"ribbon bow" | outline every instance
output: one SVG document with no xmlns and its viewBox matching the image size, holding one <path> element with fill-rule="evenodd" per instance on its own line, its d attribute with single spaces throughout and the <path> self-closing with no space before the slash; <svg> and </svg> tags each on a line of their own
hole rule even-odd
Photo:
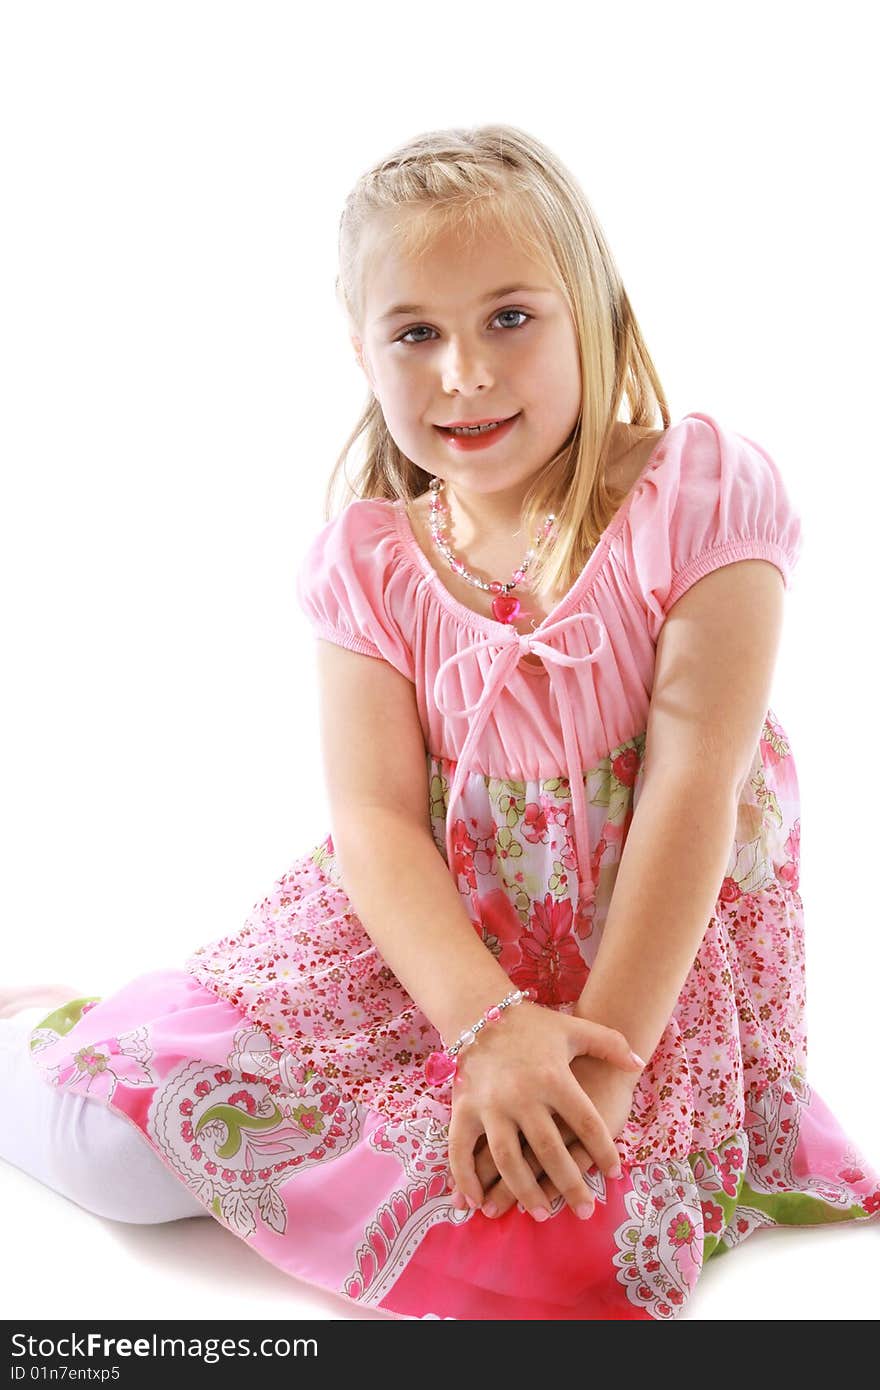
<svg viewBox="0 0 880 1390">
<path fill-rule="evenodd" d="M 575 823 L 574 835 L 577 863 L 579 897 L 583 894 L 590 856 L 583 777 L 572 707 L 559 666 L 583 666 L 597 660 L 606 646 L 607 630 L 595 612 L 581 611 L 542 625 L 532 633 L 521 634 L 511 626 L 507 640 L 500 636 L 484 636 L 458 650 L 440 664 L 434 681 L 434 700 L 439 713 L 446 715 L 474 716 L 459 756 L 450 792 L 446 823 L 446 844 L 448 865 L 456 877 L 453 855 L 454 807 L 461 795 L 470 755 L 477 744 L 502 688 L 524 653 L 537 653 L 546 666 L 560 716 Z M 500 647 L 499 655 L 493 661 L 480 696 L 473 704 L 456 708 L 444 700 L 444 689 L 451 670 L 476 651 L 485 647 Z M 546 641 L 574 624 L 582 624 L 591 619 L 599 629 L 599 641 L 595 650 L 580 656 L 574 656 L 559 650 Z"/>
</svg>

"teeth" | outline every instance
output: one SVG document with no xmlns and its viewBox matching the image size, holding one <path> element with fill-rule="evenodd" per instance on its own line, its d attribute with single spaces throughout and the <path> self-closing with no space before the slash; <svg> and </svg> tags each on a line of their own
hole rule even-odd
<svg viewBox="0 0 880 1390">
<path fill-rule="evenodd" d="M 450 432 L 457 435 L 472 435 L 487 432 L 498 428 L 499 424 L 504 422 L 495 422 L 495 423 L 483 426 L 471 427 L 459 427 L 453 428 Z"/>
</svg>

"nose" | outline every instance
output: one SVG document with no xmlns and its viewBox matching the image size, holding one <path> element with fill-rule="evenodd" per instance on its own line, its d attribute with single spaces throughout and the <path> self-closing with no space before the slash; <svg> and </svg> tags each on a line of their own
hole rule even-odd
<svg viewBox="0 0 880 1390">
<path fill-rule="evenodd" d="M 456 392 L 463 397 L 467 397 L 481 390 L 485 391 L 493 385 L 493 377 L 487 355 L 478 348 L 468 348 L 455 339 L 451 339 L 444 357 L 442 372 L 442 382 L 444 390 L 450 393 Z"/>
</svg>

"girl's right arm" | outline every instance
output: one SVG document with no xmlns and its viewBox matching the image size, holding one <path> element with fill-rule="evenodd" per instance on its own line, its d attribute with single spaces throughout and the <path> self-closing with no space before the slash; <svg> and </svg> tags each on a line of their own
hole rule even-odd
<svg viewBox="0 0 880 1390">
<path fill-rule="evenodd" d="M 394 974 L 446 1041 L 451 1041 L 509 992 L 513 982 L 476 933 L 447 866 L 434 841 L 428 817 L 429 794 L 426 752 L 412 684 L 388 663 L 321 639 L 317 640 L 321 738 L 333 843 L 345 891 L 367 933 Z M 455 1112 L 450 1130 L 450 1157 L 460 1171 L 452 1173 L 464 1193 L 480 1191 L 471 1153 L 479 1133 L 498 1136 L 492 1153 L 507 1184 L 526 1207 L 546 1206 L 544 1196 L 518 1145 L 520 1127 L 562 1194 L 574 1204 L 583 1200 L 584 1183 L 551 1116 L 557 1110 L 577 1133 L 599 1167 L 608 1171 L 619 1161 L 613 1138 L 569 1069 L 572 1057 L 583 1051 L 602 1056 L 632 1072 L 629 1048 L 620 1032 L 525 1002 L 506 1012 L 500 1026 L 484 1029 L 474 1047 L 459 1055 L 460 1071 L 472 1086 L 456 1083 L 453 1095 L 467 1089 L 475 1098 L 455 1136 Z"/>
</svg>

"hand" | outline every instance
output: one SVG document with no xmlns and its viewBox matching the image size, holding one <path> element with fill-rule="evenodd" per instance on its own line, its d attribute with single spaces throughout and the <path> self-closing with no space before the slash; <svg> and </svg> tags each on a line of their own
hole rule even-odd
<svg viewBox="0 0 880 1390">
<path fill-rule="evenodd" d="M 589 1204 L 582 1173 L 566 1146 L 554 1117 L 561 1117 L 599 1168 L 610 1173 L 619 1171 L 619 1156 L 602 1116 L 572 1071 L 571 1059 L 587 1052 L 613 1072 L 620 1071 L 634 1087 L 642 1067 L 619 1032 L 584 1018 L 566 1015 L 527 1001 L 518 1005 L 497 1026 L 483 1029 L 476 1044 L 459 1055 L 459 1074 L 453 1086 L 452 1116 L 449 1129 L 449 1159 L 452 1182 L 474 1206 L 483 1204 L 484 1192 L 475 1167 L 474 1145 L 485 1134 L 492 1160 L 509 1193 L 527 1209 L 549 1211 L 545 1196 L 522 1150 L 520 1133 L 525 1136 L 543 1171 L 574 1209 Z"/>
<path fill-rule="evenodd" d="M 639 1079 L 625 1073 L 592 1056 L 576 1056 L 570 1065 L 577 1081 L 589 1095 L 612 1136 L 618 1138 L 631 1112 L 633 1095 Z M 484 1135 L 478 1146 L 476 1165 L 477 1173 L 484 1190 L 483 1211 L 491 1204 L 496 1210 L 487 1214 L 497 1217 L 505 1214 L 516 1199 L 499 1173 Z M 555 1117 L 561 1137 L 581 1173 L 585 1173 L 596 1167 L 591 1154 L 564 1120 Z M 543 1172 L 541 1164 L 527 1144 L 523 1150 L 523 1155 L 539 1182 L 539 1187 L 550 1202 L 560 1194 L 557 1187 Z M 585 1186 L 583 1200 L 594 1209 L 594 1196 Z M 453 1194 L 454 1204 L 462 1207 L 466 1204 L 460 1194 Z"/>
</svg>

